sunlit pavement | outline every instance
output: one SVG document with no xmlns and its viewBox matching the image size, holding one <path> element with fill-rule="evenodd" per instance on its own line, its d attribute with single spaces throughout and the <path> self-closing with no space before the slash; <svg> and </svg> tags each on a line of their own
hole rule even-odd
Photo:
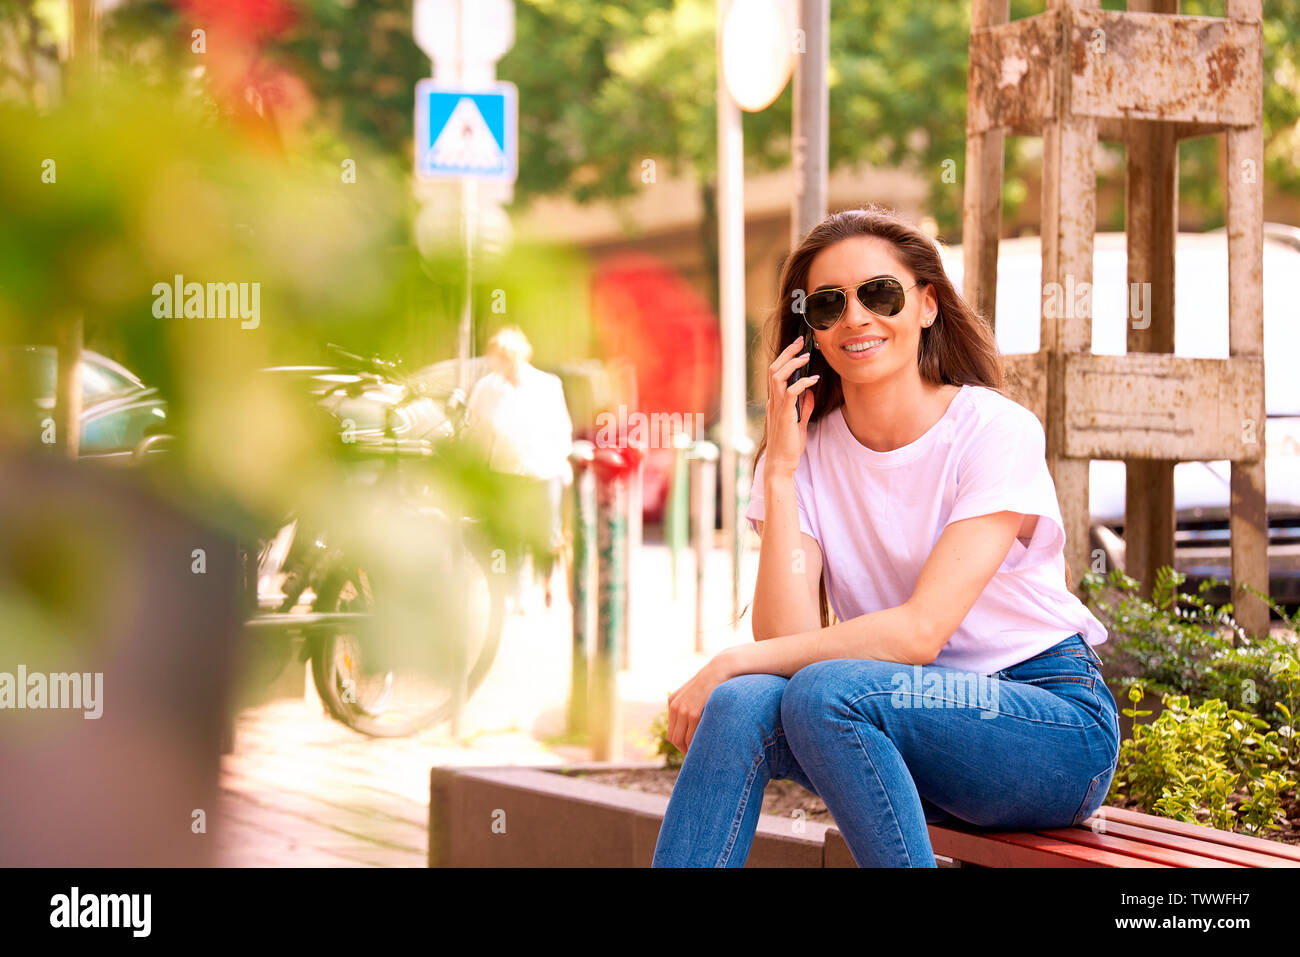
<svg viewBox="0 0 1300 957">
<path fill-rule="evenodd" d="M 565 739 L 571 660 L 571 610 L 557 574 L 554 606 L 547 610 L 539 587 L 526 616 L 508 616 L 500 650 L 489 676 L 468 702 L 457 740 L 446 723 L 409 738 L 375 739 L 359 735 L 326 716 L 304 669 L 304 696 L 280 699 L 239 713 L 234 754 L 223 756 L 221 772 L 222 804 L 208 826 L 220 864 L 227 866 L 426 866 L 429 770 L 436 765 L 550 765 L 593 760 L 591 748 Z M 748 612 L 734 632 L 728 624 L 731 614 L 729 564 L 722 548 L 711 553 L 707 577 L 703 655 L 694 654 L 695 578 L 693 555 L 683 554 L 677 600 L 672 601 L 669 555 L 664 545 L 645 545 L 633 564 L 629 666 L 619 677 L 624 762 L 654 759 L 648 727 L 665 706 L 667 693 L 684 683 L 719 649 L 750 638 Z M 746 551 L 742 568 L 742 609 L 752 594 L 759 552 Z"/>
<path fill-rule="evenodd" d="M 488 677 L 467 703 L 457 739 L 446 723 L 409 738 L 375 739 L 358 734 L 325 716 L 304 669 L 304 695 L 247 709 L 238 715 L 234 753 L 223 756 L 221 770 L 222 803 L 208 824 L 219 865 L 228 866 L 424 866 L 426 862 L 429 771 L 435 765 L 552 765 L 593 759 L 591 748 L 567 735 L 566 722 L 571 663 L 571 610 L 557 574 L 553 608 L 547 609 L 539 586 L 525 615 L 508 617 L 499 653 Z M 720 648 L 750 639 L 748 612 L 733 631 L 729 561 L 723 548 L 711 552 L 705 582 L 704 655 L 695 654 L 695 567 L 691 552 L 682 553 L 677 600 L 672 599 L 669 551 L 664 545 L 646 544 L 634 558 L 631 571 L 629 656 L 619 679 L 623 747 L 621 761 L 652 760 L 651 721 L 665 709 L 667 694 L 685 682 Z M 743 610 L 753 592 L 758 552 L 744 552 L 741 588 Z"/>
</svg>

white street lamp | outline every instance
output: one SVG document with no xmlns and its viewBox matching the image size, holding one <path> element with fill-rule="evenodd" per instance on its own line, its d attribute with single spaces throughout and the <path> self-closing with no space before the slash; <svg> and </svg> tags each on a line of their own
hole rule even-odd
<svg viewBox="0 0 1300 957">
<path fill-rule="evenodd" d="M 745 396 L 747 392 L 745 314 L 743 148 L 741 109 L 752 112 L 764 109 L 780 95 L 792 73 L 798 20 L 794 0 L 718 0 L 718 51 L 717 128 L 718 139 L 719 319 L 722 340 L 721 427 L 720 431 L 722 514 L 724 537 L 731 545 L 733 619 L 739 617 L 740 539 L 742 521 L 737 494 L 737 450 L 748 445 Z"/>
<path fill-rule="evenodd" d="M 721 57 L 725 84 L 735 102 L 745 111 L 756 112 L 768 107 L 783 91 L 793 72 L 797 23 L 795 0 L 733 0 L 726 14 L 721 41 Z"/>
</svg>

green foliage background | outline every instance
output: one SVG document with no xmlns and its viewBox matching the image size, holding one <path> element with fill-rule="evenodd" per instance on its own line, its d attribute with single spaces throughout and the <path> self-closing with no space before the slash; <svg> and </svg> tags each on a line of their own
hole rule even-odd
<svg viewBox="0 0 1300 957">
<path fill-rule="evenodd" d="M 515 202 L 558 192 L 582 201 L 630 196 L 640 189 L 641 159 L 654 157 L 674 173 L 691 172 L 707 187 L 715 173 L 715 0 L 516 0 L 516 44 L 498 64 L 498 75 L 520 87 L 520 170 Z M 930 208 L 946 237 L 959 236 L 970 15 L 969 0 L 914 5 L 837 0 L 831 4 L 830 161 L 832 168 L 861 162 L 918 169 L 931 182 Z M 311 16 L 285 48 L 347 134 L 364 136 L 383 148 L 406 155 L 411 134 L 410 88 L 429 66 L 409 36 L 409 2 L 378 0 L 343 11 L 336 2 L 312 0 Z M 1300 0 L 1266 0 L 1263 7 L 1265 178 L 1271 188 L 1300 197 Z M 789 166 L 792 92 L 789 86 L 768 110 L 743 116 L 747 162 L 753 171 Z M 1216 138 L 1204 137 L 1180 143 L 1181 195 L 1205 210 L 1209 227 L 1223 223 Z M 1009 139 L 1004 192 L 1005 210 L 1012 215 L 1027 196 L 1026 180 L 1038 165 L 1037 141 Z M 1223 2 L 1184 0 L 1180 10 L 1187 15 L 1224 16 Z M 1011 0 L 1012 19 L 1042 12 L 1042 2 Z M 958 167 L 956 184 L 941 182 L 942 163 L 951 158 Z M 1121 164 L 1109 183 L 1122 189 L 1122 147 L 1105 146 Z M 1125 9 L 1124 0 L 1104 0 L 1105 9 Z M 1122 220 L 1102 223 L 1105 228 L 1122 228 Z"/>
</svg>

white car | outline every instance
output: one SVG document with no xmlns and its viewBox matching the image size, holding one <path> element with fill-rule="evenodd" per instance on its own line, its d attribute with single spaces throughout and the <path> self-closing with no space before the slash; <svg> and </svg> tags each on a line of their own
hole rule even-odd
<svg viewBox="0 0 1300 957">
<path fill-rule="evenodd" d="M 1266 491 L 1269 525 L 1270 595 L 1282 605 L 1300 604 L 1300 382 L 1296 358 L 1300 353 L 1300 229 L 1266 223 L 1263 262 Z M 1179 233 L 1175 253 L 1175 354 L 1183 357 L 1228 358 L 1228 289 L 1226 232 L 1222 229 L 1199 234 Z M 1174 469 L 1176 522 L 1175 568 L 1188 576 L 1187 586 L 1194 588 L 1205 577 L 1229 578 L 1229 462 L 1179 462 Z M 1000 240 L 995 325 L 997 343 L 1004 355 L 1039 351 L 1042 298 L 1040 237 L 1034 236 Z M 1092 351 L 1099 354 L 1124 355 L 1131 307 L 1127 287 L 1125 234 L 1100 232 L 1095 237 L 1092 294 Z M 1094 541 L 1122 566 L 1126 468 L 1122 461 L 1092 460 L 1089 475 L 1089 501 Z M 942 247 L 946 270 L 961 292 L 963 276 L 961 246 Z M 1228 599 L 1225 588 L 1210 593 L 1215 602 Z"/>
</svg>

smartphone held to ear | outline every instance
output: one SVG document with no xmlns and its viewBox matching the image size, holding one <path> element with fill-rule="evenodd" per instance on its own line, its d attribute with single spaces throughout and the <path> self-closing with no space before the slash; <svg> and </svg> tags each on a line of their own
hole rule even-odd
<svg viewBox="0 0 1300 957">
<path fill-rule="evenodd" d="M 795 369 L 791 381 L 791 385 L 795 384 L 805 375 L 806 371 L 811 363 L 811 342 L 808 334 L 805 332 L 804 341 L 804 348 L 801 352 L 808 352 L 810 356 L 809 362 L 802 365 Z M 796 422 L 801 421 L 800 403 L 801 395 L 796 398 Z"/>
</svg>

